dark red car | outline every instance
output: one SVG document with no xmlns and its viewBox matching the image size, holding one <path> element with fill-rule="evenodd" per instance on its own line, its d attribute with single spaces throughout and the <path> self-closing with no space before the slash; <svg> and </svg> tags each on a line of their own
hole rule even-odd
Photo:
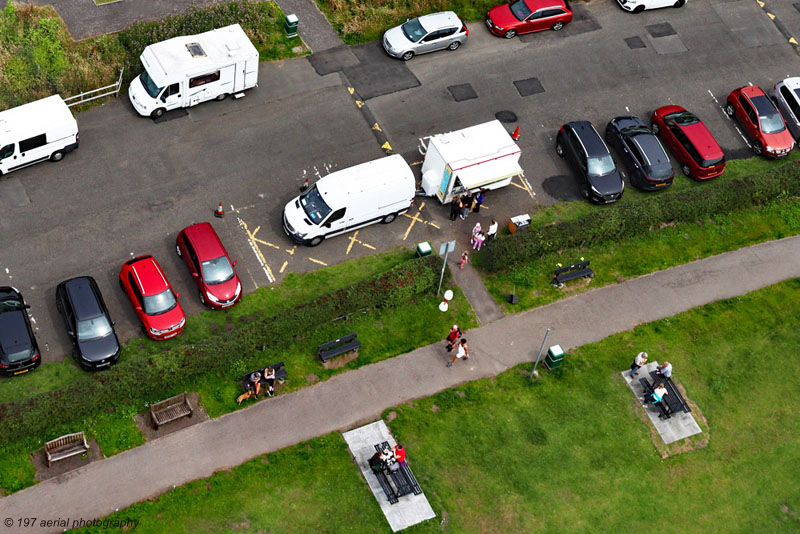
<svg viewBox="0 0 800 534">
<path fill-rule="evenodd" d="M 732 91 L 728 97 L 725 111 L 731 118 L 735 117 L 742 125 L 753 142 L 752 147 L 755 154 L 776 158 L 781 158 L 789 155 L 794 146 L 794 140 L 777 108 L 760 87 L 754 86 L 744 86 Z"/>
<path fill-rule="evenodd" d="M 178 301 L 179 294 L 174 292 L 155 259 L 150 255 L 144 255 L 133 259 L 123 264 L 119 277 L 120 285 L 130 300 L 138 317 L 142 321 L 145 333 L 151 338 L 157 340 L 164 340 L 178 335 L 182 330 L 185 324 L 185 315 Z"/>
<path fill-rule="evenodd" d="M 238 277 L 233 268 L 237 263 L 231 260 L 216 232 L 210 223 L 205 222 L 192 225 L 182 230 L 178 235 L 176 241 L 176 249 L 178 256 L 182 258 L 187 266 L 198 287 L 201 302 L 210 307 L 219 309 L 233 306 L 242 296 L 242 286 Z"/>
<path fill-rule="evenodd" d="M 517 0 L 509 3 L 496 6 L 489 11 L 485 20 L 486 25 L 493 34 L 510 39 L 520 34 L 549 30 L 559 31 L 573 19 L 572 9 L 567 0 Z"/>
<path fill-rule="evenodd" d="M 683 173 L 688 177 L 700 180 L 712 178 L 722 174 L 725 166 L 725 154 L 710 132 L 700 119 L 680 106 L 668 105 L 655 110 L 651 118 L 651 128 L 654 133 L 660 136 L 669 147 L 682 166 Z"/>
</svg>

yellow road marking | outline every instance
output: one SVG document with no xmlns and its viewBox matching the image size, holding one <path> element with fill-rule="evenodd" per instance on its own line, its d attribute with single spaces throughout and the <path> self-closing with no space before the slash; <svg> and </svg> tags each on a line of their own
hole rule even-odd
<svg viewBox="0 0 800 534">
<path fill-rule="evenodd" d="M 349 254 L 354 244 L 354 243 L 358 243 L 367 248 L 372 250 L 376 250 L 375 247 L 357 239 L 358 231 L 356 231 L 353 235 L 348 238 L 350 241 L 346 251 L 346 255 L 350 255 Z"/>
<path fill-rule="evenodd" d="M 767 16 L 772 20 L 776 19 L 775 18 L 775 15 L 771 14 L 773 13 L 767 12 L 766 11 Z"/>
<path fill-rule="evenodd" d="M 373 125 L 372 130 L 373 130 L 377 131 L 382 132 L 382 130 L 377 122 Z"/>
<path fill-rule="evenodd" d="M 757 0 L 758 5 L 763 8 L 765 5 L 765 3 L 763 1 L 759 0 Z"/>
<path fill-rule="evenodd" d="M 311 261 L 318 264 L 323 266 L 327 266 L 327 263 L 317 260 L 313 258 L 307 258 Z"/>
<path fill-rule="evenodd" d="M 512 181 L 511 183 L 510 181 L 510 185 L 512 185 L 518 188 L 525 190 L 528 190 L 522 185 L 516 184 L 516 183 Z"/>
<path fill-rule="evenodd" d="M 354 93 L 354 88 L 350 87 L 347 87 L 347 89 L 349 93 L 349 94 L 353 95 Z"/>
<path fill-rule="evenodd" d="M 355 102 L 357 106 L 359 109 L 364 105 L 362 101 L 358 100 L 355 100 Z"/>
<path fill-rule="evenodd" d="M 420 165 L 425 161 L 423 160 L 418 160 L 420 161 L 416 161 L 410 164 L 410 166 L 415 166 Z"/>
<path fill-rule="evenodd" d="M 276 249 L 280 249 L 280 247 L 278 246 L 257 238 L 255 237 L 259 230 L 260 230 L 260 226 L 257 226 L 251 235 L 251 239 L 255 242 L 265 245 L 269 246 Z"/>
<path fill-rule="evenodd" d="M 288 261 L 284 261 L 284 262 L 281 267 L 279 271 L 279 273 L 283 273 L 287 265 L 288 265 Z"/>
<path fill-rule="evenodd" d="M 528 192 L 529 196 L 534 199 L 534 195 L 530 189 L 526 179 L 525 180 L 524 176 L 519 176 L 520 180 L 522 184 L 521 188 Z M 513 177 L 511 183 L 513 184 Z"/>
<path fill-rule="evenodd" d="M 275 278 L 263 254 L 260 249 L 256 244 L 256 240 L 253 233 L 250 232 L 246 223 L 240 218 L 238 218 L 239 222 L 246 233 L 253 249 L 266 272 L 270 282 L 273 282 Z M 260 227 L 256 229 L 256 233 L 257 232 Z"/>
<path fill-rule="evenodd" d="M 794 37 L 791 37 L 788 42 L 791 44 L 796 45 L 798 45 L 798 43 L 795 39 Z"/>
<path fill-rule="evenodd" d="M 425 205 L 425 201 L 423 201 L 419 207 L 417 212 L 414 216 L 410 216 L 406 213 L 404 215 L 412 219 L 412 220 L 407 229 L 404 235 L 403 240 L 404 241 L 406 240 L 411 230 L 416 223 L 423 220 L 418 216 L 421 212 Z"/>
<path fill-rule="evenodd" d="M 387 141 L 380 147 L 385 150 L 390 151 L 392 150 L 392 148 L 388 141 Z"/>
</svg>

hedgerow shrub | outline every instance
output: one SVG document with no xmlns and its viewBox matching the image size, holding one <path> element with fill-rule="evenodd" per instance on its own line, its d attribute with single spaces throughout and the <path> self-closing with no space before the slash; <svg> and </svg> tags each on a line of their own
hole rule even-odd
<svg viewBox="0 0 800 534">
<path fill-rule="evenodd" d="M 756 205 L 761 205 L 781 195 L 795 196 L 800 195 L 800 163 L 796 163 L 748 177 L 733 180 L 717 179 L 699 188 L 649 197 L 641 201 L 619 204 L 572 220 L 530 229 L 526 232 L 498 237 L 489 248 L 482 251 L 478 265 L 488 271 L 502 271 L 562 249 L 585 246 L 630 238 L 647 232 L 663 223 L 699 221 Z"/>
</svg>

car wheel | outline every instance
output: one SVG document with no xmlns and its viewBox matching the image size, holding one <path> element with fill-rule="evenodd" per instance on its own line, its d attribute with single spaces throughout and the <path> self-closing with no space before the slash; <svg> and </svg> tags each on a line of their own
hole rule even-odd
<svg viewBox="0 0 800 534">
<path fill-rule="evenodd" d="M 410 51 L 406 51 L 402 56 L 403 61 L 407 61 L 411 60 L 414 56 L 414 52 Z"/>
<path fill-rule="evenodd" d="M 560 138 L 558 138 L 556 144 L 556 152 L 559 157 L 564 158 L 564 149 Z"/>
<path fill-rule="evenodd" d="M 165 108 L 157 108 L 150 114 L 151 118 L 156 119 L 158 119 L 162 117 L 165 112 Z"/>
<path fill-rule="evenodd" d="M 677 0 L 673 6 L 675 8 L 679 8 L 685 5 L 686 0 Z"/>
<path fill-rule="evenodd" d="M 117 277 L 119 278 L 118 279 L 119 285 L 123 292 L 125 292 L 125 288 L 123 283 L 122 278 Z"/>
<path fill-rule="evenodd" d="M 457 49 L 458 49 L 461 44 L 460 41 L 453 41 L 448 47 L 449 50 L 453 51 Z"/>
<path fill-rule="evenodd" d="M 511 39 L 517 36 L 517 31 L 512 29 L 513 30 L 508 30 L 504 35 L 505 38 L 507 39 Z"/>
<path fill-rule="evenodd" d="M 727 104 L 725 110 L 726 114 L 730 117 L 733 118 L 735 114 L 735 110 L 732 104 L 728 103 Z"/>
<path fill-rule="evenodd" d="M 692 176 L 691 169 L 689 165 L 688 164 L 684 164 L 682 167 L 682 171 L 685 176 L 691 178 Z"/>
<path fill-rule="evenodd" d="M 65 154 L 63 150 L 58 150 L 51 155 L 50 160 L 50 161 L 55 162 L 61 161 L 64 157 Z"/>
<path fill-rule="evenodd" d="M 202 291 L 199 291 L 199 295 L 200 301 L 203 305 L 206 305 L 206 301 Z"/>
<path fill-rule="evenodd" d="M 225 100 L 228 96 L 227 92 L 222 94 L 218 95 L 215 99 L 217 101 L 221 101 Z"/>
<path fill-rule="evenodd" d="M 658 135 L 659 131 L 659 127 L 658 123 L 654 122 L 651 125 L 651 131 L 652 131 L 654 135 Z"/>
<path fill-rule="evenodd" d="M 584 187 L 582 187 L 581 190 L 581 194 L 585 199 L 589 199 L 589 190 Z"/>
<path fill-rule="evenodd" d="M 309 242 L 309 246 L 314 247 L 318 246 L 323 240 L 324 239 L 322 236 L 318 236 L 314 238 Z"/>
<path fill-rule="evenodd" d="M 553 25 L 551 29 L 554 31 L 560 31 L 564 26 L 564 22 L 562 21 L 558 21 Z"/>
<path fill-rule="evenodd" d="M 182 254 L 180 249 L 178 245 L 176 245 L 176 253 L 178 257 L 182 257 Z"/>
<path fill-rule="evenodd" d="M 397 215 L 394 213 L 385 216 L 381 221 L 381 223 L 385 224 L 389 224 L 395 220 Z"/>
<path fill-rule="evenodd" d="M 644 5 L 638 5 L 631 13 L 638 14 L 644 11 L 645 8 Z"/>
<path fill-rule="evenodd" d="M 763 147 L 761 143 L 757 141 L 755 142 L 754 142 L 752 147 L 753 151 L 756 155 L 762 155 L 763 151 Z"/>
</svg>

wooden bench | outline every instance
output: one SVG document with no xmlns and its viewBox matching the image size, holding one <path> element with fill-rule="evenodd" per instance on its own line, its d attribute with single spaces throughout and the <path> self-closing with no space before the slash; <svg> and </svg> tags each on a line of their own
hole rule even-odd
<svg viewBox="0 0 800 534">
<path fill-rule="evenodd" d="M 593 270 L 589 267 L 590 261 L 586 260 L 572 264 L 568 266 L 559 268 L 554 271 L 554 278 L 551 284 L 555 287 L 563 287 L 563 284 L 568 281 L 583 277 L 592 277 L 594 274 Z"/>
<path fill-rule="evenodd" d="M 325 362 L 332 358 L 352 351 L 356 351 L 360 348 L 361 344 L 357 339 L 357 333 L 353 333 L 337 339 L 336 340 L 319 345 L 318 352 L 320 359 Z"/>
<path fill-rule="evenodd" d="M 45 450 L 48 467 L 51 467 L 52 463 L 72 456 L 85 454 L 89 451 L 89 447 L 85 437 L 84 432 L 79 432 L 60 437 L 45 444 Z"/>
<path fill-rule="evenodd" d="M 261 376 L 259 383 L 263 386 L 267 385 L 267 379 L 265 378 L 267 369 L 275 369 L 275 375 L 273 379 L 283 383 L 288 376 L 288 373 L 283 362 L 282 361 L 267 366 L 264 368 L 244 374 L 241 378 L 241 382 L 244 389 L 250 392 L 253 388 L 250 378 L 253 372 L 259 372 Z"/>
<path fill-rule="evenodd" d="M 672 412 L 682 412 L 687 413 L 691 412 L 691 409 L 686 401 L 671 378 L 667 378 L 657 374 L 655 371 L 651 371 L 650 375 L 653 380 L 654 386 L 663 381 L 663 383 L 668 392 L 666 396 L 666 401 L 669 407 Z"/>
<path fill-rule="evenodd" d="M 187 392 L 172 397 L 154 404 L 150 406 L 150 415 L 155 429 L 158 430 L 161 425 L 174 421 L 183 417 L 191 417 L 193 414 L 193 409 L 188 401 Z"/>
</svg>

